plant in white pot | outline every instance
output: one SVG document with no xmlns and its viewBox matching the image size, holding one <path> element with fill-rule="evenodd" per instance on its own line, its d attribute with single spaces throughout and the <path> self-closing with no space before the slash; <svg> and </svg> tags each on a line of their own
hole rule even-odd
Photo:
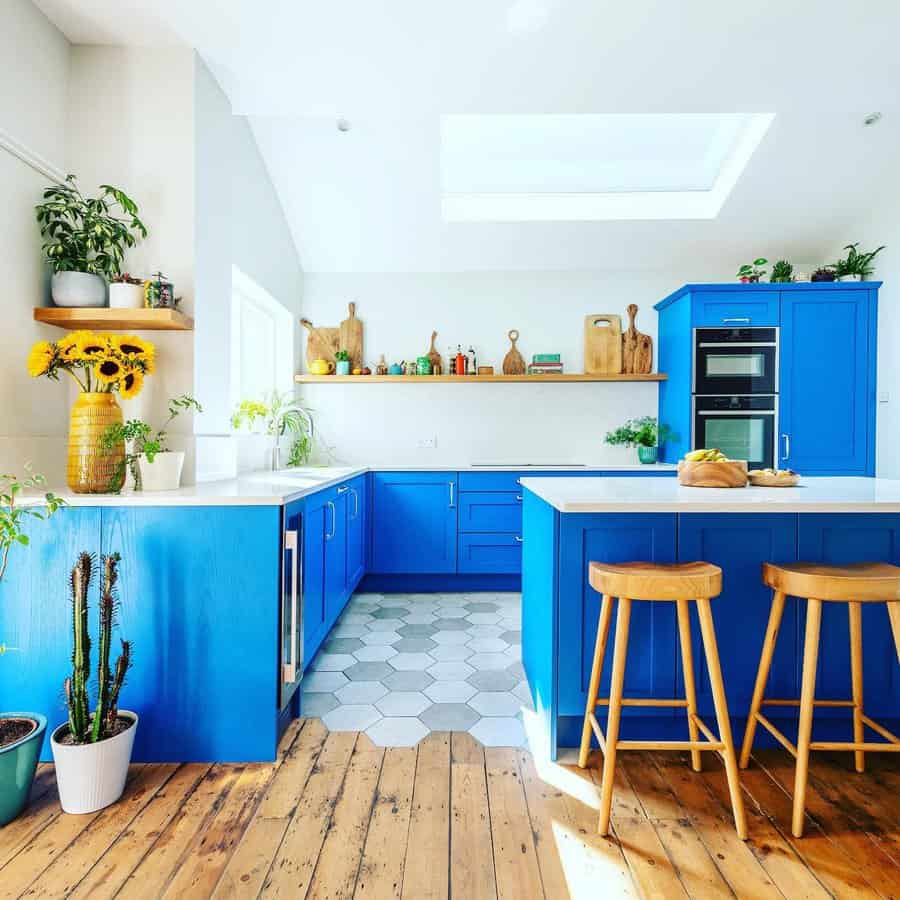
<svg viewBox="0 0 900 900">
<path fill-rule="evenodd" d="M 123 441 L 130 446 L 121 465 L 131 472 L 135 490 L 158 491 L 178 489 L 185 456 L 184 451 L 169 451 L 167 428 L 180 414 L 191 411 L 202 412 L 202 406 L 193 396 L 185 394 L 169 400 L 168 417 L 162 427 L 154 432 L 151 426 L 139 419 L 131 419 L 126 422 L 110 425 L 103 434 L 100 441 L 102 450 L 110 450 Z M 125 482 L 124 473 L 121 469 L 113 476 L 110 490 L 117 493 Z"/>
<path fill-rule="evenodd" d="M 72 674 L 63 681 L 69 720 L 54 730 L 51 741 L 61 805 L 65 812 L 79 814 L 97 811 L 117 801 L 124 790 L 138 721 L 137 713 L 118 709 L 119 695 L 131 663 L 131 644 L 121 641 L 121 652 L 114 667 L 110 667 L 112 634 L 116 613 L 116 588 L 120 558 L 118 554 L 106 555 L 102 559 L 96 701 L 94 712 L 90 712 L 88 691 L 91 663 L 91 643 L 88 631 L 88 593 L 93 575 L 94 559 L 88 552 L 81 552 L 73 569 L 71 579 L 73 626 Z"/>
<path fill-rule="evenodd" d="M 845 245 L 844 249 L 848 251 L 847 257 L 838 260 L 832 265 L 837 281 L 842 282 L 858 282 L 867 280 L 872 274 L 874 270 L 874 259 L 880 251 L 884 249 L 884 245 L 877 247 L 874 251 L 864 252 L 858 252 L 859 242 Z"/>
<path fill-rule="evenodd" d="M 130 309 L 144 307 L 144 281 L 127 273 L 118 273 L 112 277 L 109 286 L 109 308 Z"/>
<path fill-rule="evenodd" d="M 51 294 L 55 305 L 63 307 L 102 307 L 106 305 L 106 281 L 119 273 L 126 249 L 133 247 L 139 238 L 146 238 L 148 231 L 138 216 L 138 206 L 123 191 L 110 185 L 101 185 L 98 197 L 86 197 L 80 192 L 74 175 L 68 175 L 65 182 L 48 187 L 43 194 L 44 202 L 36 206 L 37 219 L 44 242 L 43 250 L 52 267 Z"/>
</svg>

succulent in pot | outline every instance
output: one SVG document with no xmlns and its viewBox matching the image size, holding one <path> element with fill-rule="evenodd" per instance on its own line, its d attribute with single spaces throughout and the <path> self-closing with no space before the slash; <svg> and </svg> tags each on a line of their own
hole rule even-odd
<svg viewBox="0 0 900 900">
<path fill-rule="evenodd" d="M 91 668 L 91 643 L 88 631 L 88 595 L 96 562 L 91 554 L 82 551 L 73 569 L 71 583 L 73 652 L 71 675 L 65 679 L 63 686 L 69 720 L 54 730 L 51 741 L 62 809 L 69 813 L 90 813 L 103 808 L 118 800 L 124 790 L 138 721 L 137 713 L 119 709 L 119 696 L 131 663 L 131 644 L 121 640 L 121 652 L 114 666 L 110 666 L 112 637 L 117 609 L 117 591 L 119 554 L 103 555 L 100 594 L 96 705 L 92 714 L 89 707 L 88 684 Z"/>
<path fill-rule="evenodd" d="M 740 267 L 736 276 L 742 283 L 758 283 L 765 272 L 764 266 L 768 263 L 767 259 L 761 257 L 755 259 L 752 264 L 745 264 Z"/>
<path fill-rule="evenodd" d="M 811 282 L 834 282 L 836 277 L 833 267 L 829 266 L 825 266 L 817 269 L 813 272 L 810 278 Z"/>
<path fill-rule="evenodd" d="M 608 445 L 616 446 L 637 447 L 640 464 L 657 463 L 659 444 L 670 438 L 677 439 L 677 437 L 667 425 L 659 423 L 655 417 L 647 416 L 625 421 L 627 422 L 612 432 L 606 434 L 605 441 Z"/>
<path fill-rule="evenodd" d="M 871 251 L 862 253 L 858 251 L 859 242 L 845 245 L 844 249 L 848 251 L 847 257 L 838 260 L 833 264 L 837 281 L 863 281 L 870 277 L 874 270 L 873 260 L 886 246 L 882 245 Z"/>
<path fill-rule="evenodd" d="M 127 309 L 140 308 L 144 307 L 144 281 L 127 273 L 118 273 L 111 280 L 109 286 L 109 307 L 114 308 Z"/>
<path fill-rule="evenodd" d="M 350 375 L 350 353 L 345 349 L 340 349 L 335 353 L 336 367 L 336 375 Z"/>
<path fill-rule="evenodd" d="M 780 260 L 774 263 L 770 277 L 770 283 L 789 283 L 793 281 L 793 265 L 786 260 Z"/>
</svg>

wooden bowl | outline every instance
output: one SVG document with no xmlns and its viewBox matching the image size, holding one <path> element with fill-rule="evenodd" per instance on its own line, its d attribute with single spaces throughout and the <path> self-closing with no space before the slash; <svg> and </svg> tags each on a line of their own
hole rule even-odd
<svg viewBox="0 0 900 900">
<path fill-rule="evenodd" d="M 793 487 L 798 485 L 801 477 L 796 473 L 789 475 L 773 475 L 768 473 L 758 472 L 758 473 L 748 473 L 750 483 L 755 486 L 770 487 Z"/>
<path fill-rule="evenodd" d="M 746 487 L 748 480 L 748 467 L 746 461 L 732 460 L 720 462 L 696 461 L 681 460 L 678 464 L 677 471 L 678 482 L 683 486 L 721 488 L 735 488 Z"/>
</svg>

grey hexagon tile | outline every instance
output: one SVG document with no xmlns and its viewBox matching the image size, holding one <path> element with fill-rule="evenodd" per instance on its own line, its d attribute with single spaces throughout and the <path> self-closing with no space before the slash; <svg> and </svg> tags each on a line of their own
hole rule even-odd
<svg viewBox="0 0 900 900">
<path fill-rule="evenodd" d="M 529 709 L 533 709 L 534 707 L 530 689 L 526 681 L 523 680 L 518 683 L 515 688 L 513 688 L 512 693 L 521 701 L 522 705 Z"/>
<path fill-rule="evenodd" d="M 427 652 L 438 646 L 432 639 L 425 637 L 404 637 L 393 645 L 399 652 Z"/>
<path fill-rule="evenodd" d="M 382 683 L 386 685 L 391 691 L 421 691 L 427 689 L 434 681 L 433 677 L 426 672 L 422 671 L 394 671 L 392 674 L 382 679 Z"/>
<path fill-rule="evenodd" d="M 317 693 L 308 693 L 304 692 L 301 698 L 301 716 L 310 718 L 315 717 L 320 718 L 340 705 L 340 701 L 336 698 L 334 694 L 325 692 Z"/>
<path fill-rule="evenodd" d="M 486 613 L 469 613 L 467 617 L 468 622 L 474 625 L 494 625 L 499 623 L 502 617 L 497 612 L 488 612 Z"/>
<path fill-rule="evenodd" d="M 449 631 L 443 630 L 435 633 L 432 638 L 438 645 L 462 645 L 467 644 L 472 637 L 466 630 L 459 630 Z"/>
<path fill-rule="evenodd" d="M 364 593 L 360 592 L 353 595 L 353 600 L 364 601 L 362 602 L 368 601 L 376 603 L 380 606 L 384 598 L 384 595 L 380 593 L 376 593 L 368 592 Z"/>
<path fill-rule="evenodd" d="M 332 692 L 347 684 L 348 679 L 343 672 L 336 672 L 311 671 L 305 675 L 302 684 L 305 693 L 322 692 Z"/>
<path fill-rule="evenodd" d="M 460 661 L 468 659 L 474 652 L 466 645 L 452 644 L 441 644 L 428 651 L 430 655 L 437 661 Z"/>
<path fill-rule="evenodd" d="M 415 612 L 404 617 L 404 623 L 412 625 L 432 625 L 436 618 L 436 614 L 429 612 Z"/>
<path fill-rule="evenodd" d="M 474 652 L 483 652 L 487 653 L 500 652 L 507 650 L 508 646 L 507 642 L 499 638 L 490 638 L 478 637 L 470 641 L 468 645 Z"/>
<path fill-rule="evenodd" d="M 326 642 L 323 648 L 324 652 L 330 654 L 348 654 L 365 646 L 359 638 L 335 638 Z"/>
<path fill-rule="evenodd" d="M 376 645 L 364 646 L 353 654 L 357 660 L 364 662 L 385 661 L 396 655 L 398 651 L 393 645 L 386 644 L 384 645 Z"/>
<path fill-rule="evenodd" d="M 417 716 L 431 705 L 432 701 L 421 692 L 416 691 L 412 692 L 390 692 L 375 704 L 381 713 L 386 716 L 397 717 Z"/>
<path fill-rule="evenodd" d="M 424 724 L 432 730 L 443 730 L 452 731 L 469 730 L 479 719 L 479 715 L 470 707 L 462 703 L 438 703 L 432 705 L 418 716 Z"/>
<path fill-rule="evenodd" d="M 431 637 L 438 629 L 432 624 L 403 624 L 396 629 L 398 633 L 405 637 Z"/>
<path fill-rule="evenodd" d="M 454 631 L 465 631 L 470 627 L 470 623 L 466 619 L 438 618 L 431 627 L 436 631 Z M 427 627 L 425 626 L 407 626 L 410 627 Z"/>
<path fill-rule="evenodd" d="M 319 653 L 313 662 L 311 667 L 313 671 L 332 672 L 342 671 L 349 666 L 354 664 L 357 660 L 350 654 L 339 654 Z"/>
<path fill-rule="evenodd" d="M 457 661 L 445 661 L 436 663 L 427 669 L 428 673 L 437 679 L 451 681 L 464 680 L 475 671 L 472 666 L 465 662 Z"/>
<path fill-rule="evenodd" d="M 429 687 L 425 689 L 425 693 L 434 703 L 464 703 L 477 693 L 477 689 L 465 681 L 436 681 Z"/>
<path fill-rule="evenodd" d="M 369 646 L 376 645 L 388 645 L 393 644 L 401 639 L 401 635 L 393 631 L 375 631 L 361 637 L 360 640 L 365 644 Z"/>
<path fill-rule="evenodd" d="M 465 607 L 469 613 L 484 613 L 497 612 L 500 608 L 499 604 L 491 602 L 473 602 L 465 604 Z"/>
<path fill-rule="evenodd" d="M 526 740 L 523 725 L 516 717 L 483 717 L 469 729 L 469 733 L 485 746 L 502 747 L 522 747 L 526 745 Z"/>
<path fill-rule="evenodd" d="M 331 633 L 331 638 L 361 638 L 369 632 L 369 629 L 363 625 L 345 625 L 339 622 Z"/>
<path fill-rule="evenodd" d="M 373 619 L 369 626 L 368 631 L 373 632 L 383 632 L 390 631 L 395 632 L 405 624 L 403 620 L 391 618 L 392 619 Z"/>
<path fill-rule="evenodd" d="M 427 669 L 433 664 L 434 660 L 426 653 L 404 653 L 400 652 L 389 660 L 389 663 L 394 669 L 402 671 L 422 671 Z"/>
<path fill-rule="evenodd" d="M 503 633 L 504 629 L 497 625 L 476 625 L 470 624 L 468 630 L 470 639 L 483 638 L 497 638 Z"/>
<path fill-rule="evenodd" d="M 518 697 L 510 692 L 480 692 L 468 701 L 470 706 L 483 716 L 493 716 L 514 717 L 519 711 L 522 704 Z"/>
<path fill-rule="evenodd" d="M 512 629 L 521 629 L 521 617 L 505 616 L 499 619 L 498 623 L 503 630 Z"/>
<path fill-rule="evenodd" d="M 379 681 L 352 681 L 334 693 L 341 703 L 346 705 L 363 704 L 374 704 L 388 693 L 388 689 Z"/>
<path fill-rule="evenodd" d="M 515 687 L 519 680 L 516 676 L 504 670 L 489 670 L 485 671 L 478 671 L 468 677 L 467 681 L 480 691 L 510 691 Z"/>
<path fill-rule="evenodd" d="M 379 711 L 373 705 L 341 705 L 323 716 L 321 721 L 332 731 L 358 731 L 365 730 L 381 718 Z"/>
<path fill-rule="evenodd" d="M 378 619 L 400 619 L 409 614 L 410 610 L 403 607 L 381 607 L 372 613 L 373 618 Z"/>
<path fill-rule="evenodd" d="M 521 643 L 521 639 L 522 633 L 520 629 L 513 629 L 501 633 L 500 638 L 506 641 L 510 644 L 516 644 Z"/>
<path fill-rule="evenodd" d="M 376 681 L 381 680 L 392 672 L 393 670 L 389 664 L 385 662 L 358 662 L 344 670 L 344 674 L 351 680 L 358 681 Z"/>
<path fill-rule="evenodd" d="M 382 607 L 378 602 L 358 599 L 354 597 L 349 603 L 347 607 L 348 610 L 354 612 L 363 612 L 371 614 L 371 612 Z"/>
<path fill-rule="evenodd" d="M 390 747 L 410 747 L 414 746 L 429 733 L 429 729 L 417 718 L 409 717 L 385 717 L 366 729 L 366 733 L 375 745 Z"/>
<path fill-rule="evenodd" d="M 457 619 L 464 618 L 470 613 L 464 606 L 448 606 L 446 607 L 441 607 L 439 613 L 441 618 L 450 619 Z"/>
<path fill-rule="evenodd" d="M 340 622 L 343 625 L 363 625 L 372 621 L 372 616 L 366 613 L 345 612 L 341 617 Z"/>
<path fill-rule="evenodd" d="M 506 671 L 517 678 L 517 680 L 525 679 L 526 674 L 521 662 L 517 661 L 507 667 Z"/>
<path fill-rule="evenodd" d="M 478 670 L 497 670 L 506 669 L 510 663 L 510 659 L 503 653 L 478 653 L 469 658 L 469 664 Z"/>
</svg>

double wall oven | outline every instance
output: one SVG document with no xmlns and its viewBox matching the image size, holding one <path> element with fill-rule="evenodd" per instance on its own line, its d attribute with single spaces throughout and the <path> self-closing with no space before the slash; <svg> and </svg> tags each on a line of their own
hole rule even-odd
<svg viewBox="0 0 900 900">
<path fill-rule="evenodd" d="M 692 411 L 692 448 L 718 448 L 731 458 L 746 460 L 750 468 L 774 467 L 776 455 L 776 421 L 778 406 L 778 329 L 773 327 L 722 327 L 694 329 L 694 353 Z"/>
</svg>

